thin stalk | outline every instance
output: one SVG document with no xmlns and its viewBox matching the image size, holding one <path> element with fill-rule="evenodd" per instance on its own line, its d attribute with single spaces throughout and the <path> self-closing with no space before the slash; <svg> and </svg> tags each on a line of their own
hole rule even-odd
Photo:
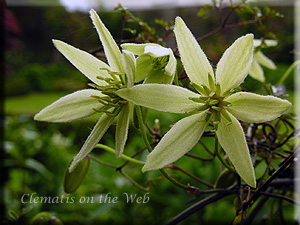
<svg viewBox="0 0 300 225">
<path fill-rule="evenodd" d="M 135 186 L 141 190 L 146 192 L 149 191 L 149 184 L 146 188 L 142 186 L 136 182 L 124 172 L 121 170 L 118 171 L 126 178 Z"/>
<path fill-rule="evenodd" d="M 144 165 L 145 163 L 145 162 L 134 159 L 126 155 L 122 154 L 121 157 L 122 158 L 129 161 L 137 164 Z M 96 148 L 100 148 L 109 152 L 115 154 L 115 150 L 105 145 L 101 144 L 98 144 L 94 147 Z"/>
<path fill-rule="evenodd" d="M 105 162 L 104 162 L 93 157 L 89 155 L 89 158 L 94 161 L 100 164 L 113 168 L 118 168 L 118 166 Z"/>
<path fill-rule="evenodd" d="M 236 173 L 236 171 L 230 166 L 228 164 L 223 158 L 220 153 L 218 149 L 218 140 L 216 136 L 215 137 L 215 152 L 217 155 L 217 156 L 223 165 L 229 170 L 234 173 Z"/>
<path fill-rule="evenodd" d="M 140 106 L 136 106 L 136 111 L 138 119 L 139 125 L 139 129 L 140 127 L 142 138 L 143 136 L 144 143 L 146 146 L 148 151 L 151 152 L 152 152 L 152 148 L 150 144 L 146 134 L 144 125 L 142 115 L 141 108 Z M 164 171 L 164 169 L 160 169 L 160 171 L 165 177 L 166 178 L 175 185 L 183 189 L 192 191 L 194 188 L 184 185 L 172 178 L 169 174 Z"/>
<path fill-rule="evenodd" d="M 144 125 L 142 116 L 141 107 L 139 106 L 134 106 L 136 107 L 136 111 L 139 125 L 140 131 L 141 129 L 141 134 L 148 152 L 151 152 L 152 150 L 152 148 L 147 137 L 147 134 L 146 134 Z"/>
<path fill-rule="evenodd" d="M 291 63 L 291 65 L 284 74 L 278 82 L 276 86 L 278 88 L 285 80 L 292 71 L 296 66 L 300 65 L 300 60 L 295 61 L 292 65 Z"/>
</svg>

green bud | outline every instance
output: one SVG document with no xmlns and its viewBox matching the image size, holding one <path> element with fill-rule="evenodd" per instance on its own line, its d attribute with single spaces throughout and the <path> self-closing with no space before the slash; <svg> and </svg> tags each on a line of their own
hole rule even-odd
<svg viewBox="0 0 300 225">
<path fill-rule="evenodd" d="M 74 170 L 70 173 L 68 169 L 67 168 L 66 174 L 65 172 L 63 187 L 64 185 L 64 191 L 67 193 L 73 193 L 76 191 L 83 181 L 88 171 L 90 163 L 90 159 L 87 157 L 86 157 L 78 163 Z M 68 167 L 69 168 L 71 161 Z"/>
<path fill-rule="evenodd" d="M 208 107 L 205 103 L 205 105 L 203 105 L 199 107 L 198 108 L 199 111 L 203 111 L 209 108 Z"/>
<path fill-rule="evenodd" d="M 222 110 L 220 111 L 221 113 L 229 123 L 232 123 L 231 117 L 230 116 L 226 110 Z"/>
<path fill-rule="evenodd" d="M 209 105 L 212 106 L 217 105 L 219 102 L 219 100 L 214 99 L 210 99 L 208 102 Z"/>
<path fill-rule="evenodd" d="M 231 186 L 236 182 L 236 178 L 234 173 L 227 169 L 226 169 L 221 173 L 220 173 L 215 183 L 214 187 L 217 188 L 227 188 Z"/>
<path fill-rule="evenodd" d="M 210 90 L 214 91 L 215 89 L 215 82 L 213 77 L 209 72 L 208 74 L 208 78 Z"/>
<path fill-rule="evenodd" d="M 217 111 L 221 111 L 223 109 L 221 107 L 213 106 L 211 106 L 211 108 Z"/>
<path fill-rule="evenodd" d="M 191 84 L 199 93 L 203 95 L 207 95 L 205 91 L 202 86 L 200 86 L 194 83 L 191 83 Z"/>
<path fill-rule="evenodd" d="M 200 98 L 196 97 L 189 97 L 189 99 L 195 102 L 201 103 L 205 103 L 206 101 Z"/>
<path fill-rule="evenodd" d="M 219 96 L 221 92 L 220 84 L 218 83 L 217 82 L 216 89 L 216 95 Z"/>
<path fill-rule="evenodd" d="M 203 85 L 202 88 L 203 86 L 204 91 L 208 97 L 210 95 L 211 91 L 207 86 Z"/>
</svg>

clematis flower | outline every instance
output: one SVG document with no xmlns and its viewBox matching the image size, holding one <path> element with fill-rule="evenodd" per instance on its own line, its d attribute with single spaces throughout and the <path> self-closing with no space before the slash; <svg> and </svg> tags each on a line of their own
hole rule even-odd
<svg viewBox="0 0 300 225">
<path fill-rule="evenodd" d="M 142 170 L 146 171 L 160 169 L 180 158 L 195 146 L 201 137 L 205 129 L 211 121 L 214 126 L 215 132 L 220 144 L 230 159 L 236 171 L 245 182 L 255 188 L 256 183 L 253 166 L 251 160 L 243 129 L 238 120 L 250 122 L 263 122 L 272 120 L 278 117 L 289 109 L 291 105 L 290 102 L 271 96 L 266 96 L 245 92 L 240 92 L 234 93 L 232 90 L 242 83 L 250 70 L 253 54 L 253 35 L 249 34 L 238 39 L 227 49 L 218 63 L 215 73 L 207 58 L 194 37 L 181 18 L 177 16 L 174 30 L 177 43 L 182 62 L 189 78 L 195 88 L 200 93 L 196 93 L 184 88 L 173 85 L 161 84 L 144 84 L 136 85 L 130 88 L 118 90 L 117 95 L 135 104 L 162 111 L 177 113 L 190 113 L 191 115 L 180 120 L 166 133 L 158 144 L 148 156 L 146 163 Z"/>
<path fill-rule="evenodd" d="M 249 75 L 253 78 L 261 82 L 265 82 L 265 78 L 263 68 L 262 70 L 262 66 L 263 66 L 272 70 L 274 70 L 277 68 L 273 61 L 263 54 L 260 50 L 261 48 L 265 48 L 275 46 L 277 45 L 277 41 L 275 40 L 268 40 L 268 39 L 263 41 L 260 39 L 254 39 L 254 44 L 255 52 L 254 50 L 253 60 L 251 68 L 249 72 Z"/>
<path fill-rule="evenodd" d="M 90 15 L 98 33 L 101 41 L 108 61 L 108 65 L 90 54 L 58 40 L 53 40 L 55 47 L 81 72 L 95 84 L 90 85 L 96 89 L 86 89 L 75 92 L 61 98 L 45 108 L 35 115 L 34 120 L 53 122 L 68 122 L 90 116 L 98 112 L 102 114 L 79 152 L 74 158 L 68 170 L 72 172 L 78 163 L 88 155 L 103 136 L 116 117 L 118 116 L 115 141 L 116 145 L 116 154 L 119 158 L 123 151 L 127 139 L 130 115 L 130 103 L 116 95 L 114 92 L 119 89 L 126 87 L 129 88 L 133 86 L 135 74 L 135 58 L 133 53 L 125 50 L 121 53 L 117 45 L 95 11 L 91 9 Z"/>
<path fill-rule="evenodd" d="M 120 45 L 122 48 L 132 52 L 139 57 L 136 60 L 136 71 L 135 82 L 139 82 L 144 80 L 144 83 L 157 83 L 172 84 L 176 70 L 177 62 L 172 50 L 168 48 L 163 47 L 157 44 L 137 44 L 128 43 Z"/>
</svg>

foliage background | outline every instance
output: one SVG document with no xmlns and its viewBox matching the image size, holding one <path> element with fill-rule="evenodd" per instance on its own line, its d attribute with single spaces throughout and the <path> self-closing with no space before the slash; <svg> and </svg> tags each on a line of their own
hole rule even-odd
<svg viewBox="0 0 300 225">
<path fill-rule="evenodd" d="M 78 190 L 73 194 L 66 195 L 63 190 L 63 177 L 68 164 L 81 147 L 96 121 L 95 117 L 68 124 L 51 124 L 33 121 L 33 115 L 58 98 L 79 89 L 87 87 L 87 79 L 62 57 L 52 44 L 51 39 L 58 39 L 85 50 L 92 50 L 100 47 L 97 34 L 91 23 L 88 13 L 77 12 L 69 13 L 62 7 L 9 7 L 5 18 L 9 23 L 6 28 L 7 42 L 5 53 L 5 117 L 4 124 L 5 130 L 4 143 L 6 158 L 2 174 L 5 180 L 2 222 L 6 224 L 19 216 L 18 224 L 27 223 L 39 212 L 46 212 L 58 218 L 65 224 L 91 224 L 95 223 L 110 224 L 162 224 L 186 208 L 194 201 L 206 197 L 202 195 L 196 199 L 184 191 L 175 187 L 164 179 L 153 182 L 150 186 L 149 196 L 150 200 L 147 204 L 135 203 L 127 203 L 123 193 L 136 194 L 144 197 L 144 192 L 135 187 L 131 183 L 115 170 L 93 162 L 86 178 Z M 293 61 L 294 30 L 294 15 L 292 6 L 274 8 L 285 16 L 284 19 L 277 19 L 266 21 L 266 26 L 278 36 L 279 46 L 264 52 L 277 63 L 278 68 L 275 72 L 265 68 L 266 80 L 274 85 Z M 207 33 L 217 26 L 218 18 L 215 11 L 208 12 L 204 17 L 196 17 L 200 7 L 167 10 L 139 11 L 132 13 L 155 27 L 158 34 L 162 34 L 163 30 L 155 23 L 153 18 L 174 21 L 175 16 L 182 16 L 196 37 Z M 229 224 L 235 216 L 233 204 L 234 196 L 230 196 L 217 203 L 212 204 L 189 217 L 182 224 L 202 223 L 207 224 Z M 201 47 L 213 62 L 217 62 L 223 52 L 235 38 L 250 32 L 259 35 L 255 25 L 234 29 L 225 30 L 201 42 Z M 202 179 L 210 183 L 214 182 L 220 170 L 219 161 L 207 162 L 180 159 L 177 164 L 196 174 Z M 36 193 L 36 196 L 67 196 L 76 198 L 75 204 L 62 203 L 54 204 L 23 204 L 20 200 L 23 194 Z M 118 40 L 122 18 L 119 12 L 99 12 L 101 18 L 114 37 Z M 149 120 L 151 126 L 158 117 L 163 132 L 167 131 L 170 125 L 177 121 L 182 115 L 162 113 L 150 111 Z M 129 155 L 144 147 L 139 132 L 132 127 L 125 153 Z M 148 179 L 161 175 L 157 172 L 143 174 L 133 165 L 129 165 L 125 171 L 138 182 L 145 186 Z M 97 198 L 108 193 L 119 198 L 118 203 L 104 203 L 84 204 L 77 201 L 84 196 Z M 267 206 L 259 213 L 258 221 L 278 221 L 279 216 L 271 205 L 274 200 L 270 199 Z M 92 155 L 104 161 L 119 165 L 124 161 L 116 160 L 114 156 L 100 150 L 94 150 Z M 254 92 L 263 92 L 263 86 L 248 76 L 243 86 Z M 109 129 L 102 142 L 114 148 L 114 126 Z M 290 76 L 285 82 L 289 95 L 288 99 L 293 102 L 294 78 Z M 286 221 L 293 221 L 293 205 L 287 203 L 284 210 Z M 174 171 L 175 175 L 180 176 L 183 183 L 206 187 Z M 198 146 L 192 151 L 203 157 L 209 156 Z M 175 48 L 174 37 L 166 39 L 166 46 Z M 213 140 L 207 138 L 203 140 L 209 146 Z M 238 17 L 233 17 L 232 22 L 236 21 Z M 264 215 L 273 215 L 266 219 Z"/>
</svg>

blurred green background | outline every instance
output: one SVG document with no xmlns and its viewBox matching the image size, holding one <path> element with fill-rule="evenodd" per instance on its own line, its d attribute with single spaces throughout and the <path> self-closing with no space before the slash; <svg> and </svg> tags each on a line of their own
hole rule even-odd
<svg viewBox="0 0 300 225">
<path fill-rule="evenodd" d="M 5 115 L 5 152 L 7 157 L 5 161 L 3 174 L 5 178 L 4 196 L 6 218 L 14 212 L 19 215 L 24 215 L 24 221 L 30 221 L 37 213 L 45 211 L 57 217 L 66 224 L 163 224 L 190 205 L 189 201 L 199 200 L 205 196 L 197 198 L 174 186 L 164 179 L 152 182 L 149 192 L 143 192 L 134 186 L 119 173 L 113 169 L 91 161 L 91 167 L 82 185 L 74 194 L 66 194 L 63 190 L 63 178 L 68 164 L 79 150 L 97 120 L 98 115 L 76 122 L 65 124 L 53 124 L 33 121 L 33 116 L 43 108 L 64 95 L 87 87 L 88 80 L 79 72 L 54 48 L 51 39 L 58 39 L 87 51 L 99 48 L 100 42 L 87 12 L 68 12 L 62 7 L 8 7 L 6 12 L 7 40 L 5 52 L 5 81 L 4 85 L 5 95 L 4 109 Z M 279 47 L 267 49 L 264 53 L 276 62 L 278 69 L 274 71 L 265 69 L 266 81 L 275 84 L 293 61 L 293 50 L 294 38 L 293 34 L 294 22 L 293 6 L 274 7 L 285 16 L 284 19 L 277 19 L 267 22 L 266 26 L 278 36 Z M 196 37 L 205 34 L 217 27 L 218 18 L 211 13 L 204 17 L 196 17 L 200 7 L 167 10 L 163 9 L 136 11 L 134 14 L 155 27 L 154 18 L 173 22 L 176 15 L 184 19 Z M 212 204 L 187 219 L 181 224 L 229 224 L 236 214 L 232 205 L 234 196 L 229 196 L 216 204 Z M 234 39 L 248 32 L 259 33 L 254 25 L 236 29 L 225 30 L 201 42 L 201 46 L 213 62 L 217 62 L 221 55 Z M 211 162 L 182 158 L 176 164 L 195 174 L 207 182 L 213 183 L 221 168 L 218 159 Z M 37 196 L 67 196 L 76 198 L 74 203 L 57 203 L 51 204 L 21 203 L 21 196 L 33 193 Z M 118 40 L 121 24 L 121 13 L 115 12 L 99 11 L 99 15 L 114 37 Z M 182 115 L 161 113 L 151 110 L 148 121 L 151 126 L 159 118 L 162 131 L 167 131 L 170 125 L 176 122 Z M 161 176 L 159 172 L 141 173 L 141 167 L 129 164 L 124 171 L 145 187 L 148 179 Z M 129 156 L 144 147 L 138 131 L 131 127 L 125 153 Z M 80 203 L 79 199 L 84 196 L 97 198 L 108 193 L 119 198 L 118 203 Z M 92 155 L 101 160 L 120 166 L 125 161 L 99 149 L 93 151 Z M 146 203 L 126 203 L 125 193 L 143 196 L 147 193 L 150 200 Z M 264 88 L 259 82 L 247 77 L 243 86 L 249 90 L 260 93 Z M 101 143 L 114 147 L 114 126 L 112 126 L 102 140 Z M 289 95 L 288 100 L 293 101 L 294 78 L 291 74 L 285 82 Z M 181 174 L 181 181 L 205 189 L 205 186 Z M 200 156 L 208 157 L 200 145 L 191 151 Z M 167 40 L 167 46 L 175 48 L 174 37 Z M 292 206 L 288 205 L 287 217 L 292 218 Z M 272 209 L 267 208 L 261 212 L 261 218 Z M 210 145 L 210 137 L 202 140 Z M 145 161 L 146 153 L 139 158 Z M 158 34 L 162 31 L 157 27 Z"/>
</svg>

